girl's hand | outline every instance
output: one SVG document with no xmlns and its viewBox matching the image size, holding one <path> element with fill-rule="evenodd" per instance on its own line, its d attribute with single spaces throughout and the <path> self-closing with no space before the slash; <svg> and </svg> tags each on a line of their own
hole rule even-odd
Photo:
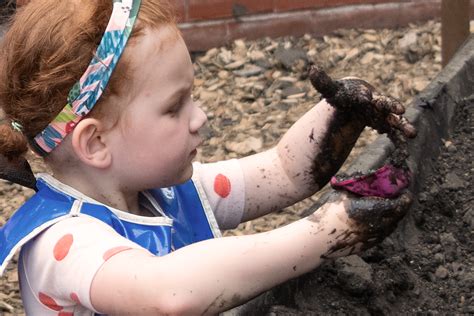
<svg viewBox="0 0 474 316">
<path fill-rule="evenodd" d="M 312 84 L 332 106 L 342 111 L 350 113 L 354 119 L 361 121 L 364 125 L 372 127 L 380 133 L 394 134 L 396 130 L 401 131 L 404 136 L 408 138 L 414 138 L 416 135 L 416 129 L 402 116 L 405 112 L 405 108 L 398 100 L 380 93 L 370 84 L 366 81 L 355 77 L 349 77 L 339 80 L 332 80 L 319 66 L 312 66 L 309 73 L 310 79 Z"/>
<path fill-rule="evenodd" d="M 318 222 L 321 226 L 325 223 L 330 223 L 335 226 L 329 234 L 334 236 L 328 251 L 321 258 L 334 258 L 353 254 L 370 248 L 380 242 L 394 231 L 398 223 L 404 216 L 408 210 L 412 202 L 412 197 L 411 193 L 405 193 L 394 199 L 387 199 L 376 197 L 357 197 L 351 194 L 334 191 L 327 204 L 338 203 L 342 203 L 343 207 L 338 208 L 337 214 L 328 211 L 329 207 L 323 207 L 307 218 L 309 221 Z M 334 221 L 335 216 L 338 220 Z"/>
</svg>

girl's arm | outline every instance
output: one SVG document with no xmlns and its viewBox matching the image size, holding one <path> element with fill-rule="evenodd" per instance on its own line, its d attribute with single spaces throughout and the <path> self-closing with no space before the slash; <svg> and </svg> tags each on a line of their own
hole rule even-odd
<svg viewBox="0 0 474 316">
<path fill-rule="evenodd" d="M 290 128 L 276 146 L 267 151 L 240 159 L 245 181 L 245 208 L 242 222 L 253 219 L 293 204 L 313 194 L 322 188 L 339 169 L 351 151 L 365 124 L 336 109 L 323 100 L 311 109 Z"/>
<path fill-rule="evenodd" d="M 364 248 L 374 241 L 378 241 L 392 231 L 398 221 L 403 215 L 410 201 L 406 195 L 396 200 L 386 200 L 360 199 L 355 203 L 345 195 L 337 194 L 332 202 L 325 205 L 313 215 L 281 228 L 262 234 L 214 239 L 190 245 L 163 257 L 155 257 L 142 250 L 132 250 L 121 252 L 105 262 L 94 278 L 91 288 L 91 301 L 94 307 L 102 313 L 114 315 L 190 315 L 215 314 L 240 304 L 274 286 L 311 270 L 318 266 L 324 258 L 345 255 Z M 377 216 L 373 216 L 373 209 L 377 209 Z"/>
<path fill-rule="evenodd" d="M 324 100 L 319 103 L 292 126 L 275 148 L 263 153 L 241 159 L 244 174 L 246 198 L 243 221 L 249 220 L 290 205 L 313 194 L 324 186 L 343 164 L 365 126 L 369 126 L 382 133 L 386 133 L 399 142 L 404 142 L 403 137 L 411 138 L 416 136 L 416 130 L 402 115 L 406 109 L 396 100 L 378 93 L 369 83 L 356 78 L 346 78 L 335 82 L 317 67 L 312 67 L 310 73 L 311 83 L 326 97 L 330 98 L 331 106 Z"/>
</svg>

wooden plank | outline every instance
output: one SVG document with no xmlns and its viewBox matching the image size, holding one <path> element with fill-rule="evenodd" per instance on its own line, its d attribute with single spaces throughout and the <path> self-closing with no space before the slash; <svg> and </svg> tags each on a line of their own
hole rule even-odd
<svg viewBox="0 0 474 316">
<path fill-rule="evenodd" d="M 442 62 L 444 67 L 449 62 L 458 49 L 470 34 L 469 18 L 470 12 L 470 0 L 442 0 Z"/>
</svg>

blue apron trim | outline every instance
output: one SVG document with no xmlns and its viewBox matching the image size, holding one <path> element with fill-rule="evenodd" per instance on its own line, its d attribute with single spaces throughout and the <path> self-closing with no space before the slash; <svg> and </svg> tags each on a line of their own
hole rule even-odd
<svg viewBox="0 0 474 316">
<path fill-rule="evenodd" d="M 39 178 L 37 182 L 38 192 L 13 214 L 9 221 L 0 230 L 0 276 L 10 259 L 19 248 L 52 225 L 64 219 L 76 216 L 90 216 L 102 221 L 111 227 L 120 235 L 138 244 L 156 255 L 161 256 L 174 250 L 196 242 L 221 236 L 213 214 L 205 197 L 198 193 L 195 183 L 191 180 L 181 185 L 169 188 L 148 190 L 146 196 L 152 204 L 158 203 L 167 218 L 158 218 L 137 216 L 111 209 L 93 200 L 62 184 L 53 178 L 45 176 Z"/>
</svg>

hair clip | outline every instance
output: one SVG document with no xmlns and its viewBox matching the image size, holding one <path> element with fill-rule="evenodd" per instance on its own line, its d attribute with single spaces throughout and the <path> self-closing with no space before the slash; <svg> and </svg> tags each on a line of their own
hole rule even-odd
<svg viewBox="0 0 474 316">
<path fill-rule="evenodd" d="M 11 125 L 13 130 L 20 133 L 23 133 L 23 126 L 19 123 L 15 121 L 11 121 Z"/>
</svg>

